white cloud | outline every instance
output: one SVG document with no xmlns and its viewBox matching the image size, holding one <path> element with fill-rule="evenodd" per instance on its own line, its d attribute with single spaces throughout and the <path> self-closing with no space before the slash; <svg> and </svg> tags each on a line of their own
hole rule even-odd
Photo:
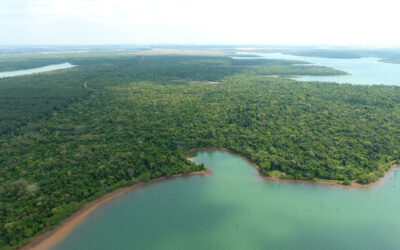
<svg viewBox="0 0 400 250">
<path fill-rule="evenodd" d="M 400 45 L 400 35 L 396 32 L 400 17 L 396 12 L 399 8 L 397 1 L 391 0 L 372 1 L 346 0 L 325 1 L 309 0 L 296 1 L 292 0 L 248 0 L 242 1 L 226 0 L 61 0 L 0 0 L 0 34 L 8 34 L 0 37 L 0 44 L 27 43 L 182 43 L 215 43 L 236 44 L 240 43 L 287 44 L 375 44 L 384 45 L 391 44 Z M 25 35 L 21 41 L 21 33 Z"/>
</svg>

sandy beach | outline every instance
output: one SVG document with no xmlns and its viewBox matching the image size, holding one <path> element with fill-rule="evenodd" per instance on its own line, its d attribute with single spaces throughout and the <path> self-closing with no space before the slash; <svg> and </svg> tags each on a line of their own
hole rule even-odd
<svg viewBox="0 0 400 250">
<path fill-rule="evenodd" d="M 131 186 L 117 189 L 99 198 L 84 205 L 83 208 L 76 212 L 71 216 L 65 219 L 58 227 L 53 230 L 40 235 L 20 249 L 34 249 L 36 250 L 49 249 L 60 241 L 64 239 L 75 226 L 88 215 L 101 205 L 127 192 L 136 188 L 156 182 L 172 178 L 194 175 L 208 175 L 212 174 L 212 170 L 207 170 L 207 172 L 201 171 L 184 174 L 180 174 L 168 177 L 162 177 L 151 180 L 147 182 L 141 182 Z M 322 185 L 340 188 L 343 189 L 366 189 L 375 187 L 385 182 L 387 174 L 397 168 L 397 165 L 393 165 L 386 173 L 384 177 L 381 178 L 377 181 L 366 185 L 362 185 L 357 183 L 353 183 L 347 186 L 334 182 L 336 181 L 322 180 L 312 181 L 304 180 L 282 179 L 278 177 L 270 177 L 264 176 L 259 172 L 261 177 L 268 181 L 296 183 L 302 183 L 312 185 Z M 253 162 L 246 157 L 232 150 L 226 148 L 210 147 L 205 148 L 201 148 L 193 149 L 192 151 L 215 150 L 230 152 L 242 158 L 258 170 L 260 169 L 258 165 Z M 192 160 L 190 157 L 188 160 Z"/>
<path fill-rule="evenodd" d="M 172 178 L 188 176 L 195 175 L 209 175 L 213 173 L 209 169 L 207 172 L 201 171 L 194 172 L 185 174 L 180 174 L 167 177 L 162 177 L 150 180 L 151 181 L 137 183 L 131 186 L 120 188 L 108 193 L 103 196 L 85 204 L 82 209 L 76 212 L 71 216 L 67 218 L 58 226 L 55 229 L 37 236 L 30 242 L 24 246 L 19 249 L 28 250 L 26 249 L 40 250 L 49 249 L 60 241 L 64 239 L 75 226 L 88 215 L 101 205 L 127 192 L 140 187 L 156 182 Z"/>
</svg>

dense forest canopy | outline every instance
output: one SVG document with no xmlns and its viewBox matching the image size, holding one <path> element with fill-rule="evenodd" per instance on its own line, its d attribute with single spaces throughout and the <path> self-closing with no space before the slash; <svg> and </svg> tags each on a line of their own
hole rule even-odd
<svg viewBox="0 0 400 250">
<path fill-rule="evenodd" d="M 238 73 L 246 72 L 250 74 L 283 75 L 319 74 L 327 75 L 346 73 L 344 72 L 324 67 L 298 65 L 300 61 L 278 60 L 242 60 L 237 60 L 227 57 L 187 56 L 130 56 L 114 54 L 93 53 L 95 54 L 86 56 L 79 54 L 73 56 L 69 55 L 53 57 L 27 57 L 25 62 L 22 56 L 0 58 L 0 68 L 5 68 L 7 64 L 13 65 L 18 69 L 32 68 L 38 66 L 36 62 L 58 63 L 67 61 L 80 66 L 71 69 L 26 76 L 0 79 L 0 134 L 9 132 L 38 118 L 43 117 L 89 94 L 91 90 L 133 81 L 150 81 L 162 84 L 179 83 L 184 83 L 195 80 L 201 80 L 218 81 L 226 76 Z M 83 88 L 86 81 L 88 89 Z"/>
<path fill-rule="evenodd" d="M 284 77 L 288 76 L 310 74 L 330 75 L 346 73 L 325 67 L 299 65 L 297 61 L 246 59 L 235 59 L 225 56 L 158 56 L 99 54 L 86 56 L 44 57 L 47 62 L 69 62 L 79 66 L 75 68 L 27 76 L 0 79 L 0 248 L 15 248 L 29 241 L 32 237 L 53 227 L 88 201 L 114 189 L 154 178 L 205 169 L 203 165 L 197 165 L 186 159 L 192 148 L 225 147 L 244 155 L 259 165 L 262 174 L 286 178 L 311 180 L 324 179 L 346 184 L 356 181 L 363 184 L 377 180 L 393 162 L 399 159 L 400 125 L 400 88 L 389 86 L 367 86 L 314 82 L 298 82 Z M 36 67 L 42 63 L 29 58 L 25 60 L 19 58 L 10 68 Z M 7 68 L 0 60 L 0 67 Z"/>
</svg>

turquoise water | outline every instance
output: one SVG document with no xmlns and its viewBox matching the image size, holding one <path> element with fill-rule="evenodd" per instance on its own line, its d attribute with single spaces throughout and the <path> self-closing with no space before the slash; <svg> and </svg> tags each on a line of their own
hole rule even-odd
<svg viewBox="0 0 400 250">
<path fill-rule="evenodd" d="M 67 238 L 53 248 L 58 249 L 172 249 L 339 249 L 400 249 L 400 176 L 397 170 L 391 173 L 383 184 L 369 190 L 345 190 L 337 188 L 308 184 L 297 184 L 266 181 L 260 177 L 255 169 L 241 158 L 226 152 L 216 151 L 201 151 L 194 160 L 198 163 L 203 163 L 213 171 L 214 175 L 180 177 L 148 185 L 129 192 L 99 207 L 78 225 Z"/>
<path fill-rule="evenodd" d="M 12 77 L 16 76 L 33 74 L 38 73 L 46 72 L 50 71 L 63 69 L 75 67 L 76 66 L 69 63 L 63 63 L 61 64 L 50 65 L 46 66 L 37 68 L 28 69 L 24 70 L 11 71 L 5 72 L 0 72 L 0 78 Z"/>
<path fill-rule="evenodd" d="M 380 59 L 371 57 L 367 58 L 353 59 L 341 59 L 327 58 L 309 57 L 288 55 L 279 53 L 252 53 L 268 59 L 282 59 L 306 61 L 318 66 L 326 66 L 347 72 L 352 75 L 338 76 L 304 76 L 295 80 L 306 81 L 322 81 L 343 83 L 362 84 L 370 85 L 374 84 L 395 85 L 400 85 L 400 64 L 396 64 L 380 62 Z"/>
</svg>

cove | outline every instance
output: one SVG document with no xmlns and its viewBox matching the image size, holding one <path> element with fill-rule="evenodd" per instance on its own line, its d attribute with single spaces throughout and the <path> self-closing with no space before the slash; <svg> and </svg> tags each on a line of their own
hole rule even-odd
<svg viewBox="0 0 400 250">
<path fill-rule="evenodd" d="M 60 241 L 53 249 L 245 249 L 400 249 L 400 216 L 398 212 L 400 205 L 400 176 L 397 170 L 390 172 L 383 183 L 371 189 L 349 190 L 318 185 L 267 181 L 260 176 L 255 168 L 239 156 L 223 151 L 208 150 L 199 152 L 193 160 L 197 163 L 203 163 L 213 171 L 213 175 L 179 177 L 146 185 L 123 194 L 100 206 L 79 223 L 64 240 Z"/>
<path fill-rule="evenodd" d="M 12 71 L 4 72 L 0 72 L 0 78 L 13 77 L 17 76 L 26 75 L 32 74 L 45 72 L 57 70 L 71 68 L 76 66 L 69 63 L 61 63 L 63 64 L 58 64 L 50 65 L 42 67 L 35 68 L 22 70 Z"/>
<path fill-rule="evenodd" d="M 396 64 L 381 62 L 379 58 L 369 57 L 354 59 L 345 59 L 325 58 L 315 57 L 297 56 L 278 53 L 250 53 L 261 57 L 253 57 L 252 59 L 262 58 L 269 59 L 276 59 L 297 60 L 312 63 L 309 65 L 324 66 L 344 71 L 351 75 L 331 76 L 304 76 L 295 79 L 301 81 L 319 81 L 343 83 L 360 84 L 371 85 L 375 84 L 392 85 L 396 85 L 400 86 L 400 64 Z M 247 53 L 238 53 L 241 54 L 249 54 Z"/>
</svg>

